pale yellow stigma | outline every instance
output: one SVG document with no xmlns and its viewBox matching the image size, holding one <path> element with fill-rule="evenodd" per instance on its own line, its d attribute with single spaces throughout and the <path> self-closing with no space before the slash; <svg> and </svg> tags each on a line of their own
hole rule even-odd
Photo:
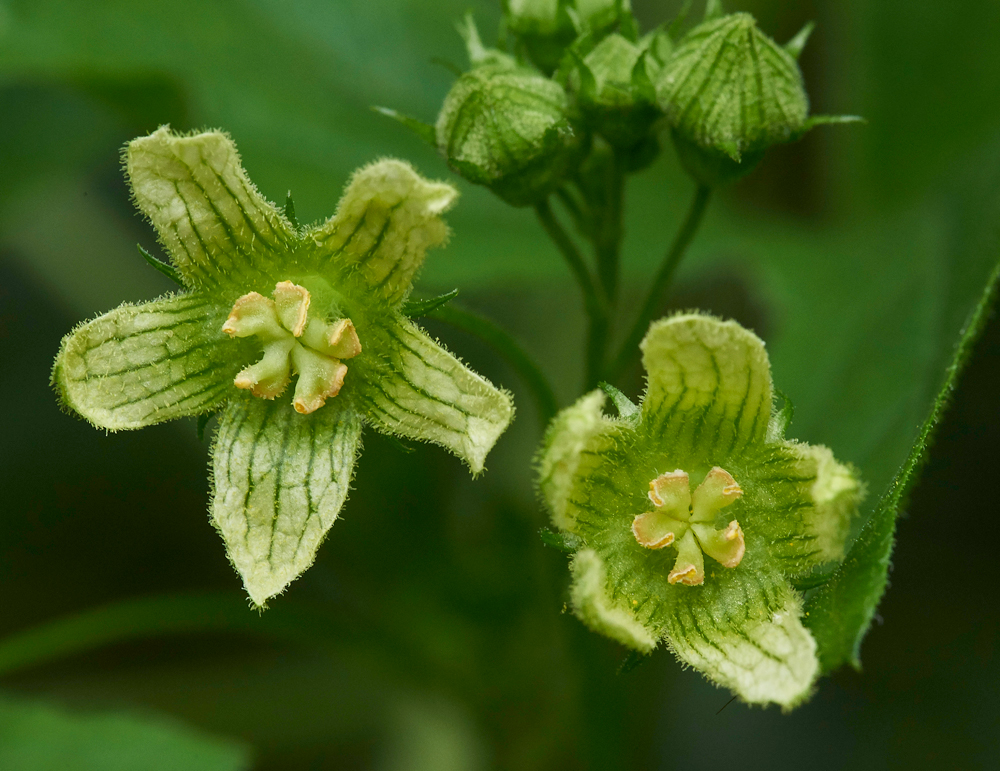
<svg viewBox="0 0 1000 771">
<path fill-rule="evenodd" d="M 362 352 L 360 340 L 350 319 L 342 318 L 332 322 L 309 316 L 310 294 L 306 288 L 284 280 L 274 288 L 273 300 L 253 291 L 238 298 L 221 331 L 238 338 L 257 336 L 263 345 L 264 355 L 259 361 L 241 371 L 234 379 L 234 385 L 264 399 L 272 399 L 284 392 L 294 374 L 298 376 L 292 405 L 299 413 L 308 414 L 322 407 L 327 399 L 337 395 L 343 385 L 348 367 L 340 360 L 353 358 Z"/>
<path fill-rule="evenodd" d="M 707 554 L 728 569 L 740 564 L 745 552 L 745 543 L 742 530 L 737 520 L 732 520 L 726 528 L 717 531 L 714 524 L 717 513 L 741 498 L 744 492 L 731 474 L 719 467 L 713 467 L 692 494 L 690 489 L 689 474 L 679 469 L 659 476 L 650 482 L 648 496 L 655 508 L 634 518 L 631 528 L 637 542 L 647 549 L 659 549 L 675 545 L 679 554 L 667 580 L 672 584 L 699 585 L 704 582 L 703 554 Z"/>
</svg>

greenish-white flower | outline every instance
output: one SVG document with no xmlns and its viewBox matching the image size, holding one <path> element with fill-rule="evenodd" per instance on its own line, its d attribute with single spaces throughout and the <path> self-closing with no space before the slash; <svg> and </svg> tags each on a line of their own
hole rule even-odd
<svg viewBox="0 0 1000 771">
<path fill-rule="evenodd" d="M 649 383 L 640 408 L 618 395 L 619 418 L 603 414 L 604 393 L 593 391 L 555 417 L 540 456 L 540 486 L 556 526 L 579 548 L 572 559 L 572 606 L 587 625 L 638 651 L 649 653 L 663 641 L 682 660 L 751 703 L 777 703 L 788 709 L 807 697 L 818 671 L 815 642 L 802 623 L 802 599 L 798 588 L 814 583 L 844 555 L 845 540 L 863 490 L 853 470 L 835 460 L 828 449 L 786 440 L 781 417 L 773 414 L 770 367 L 762 340 L 737 324 L 698 314 L 683 314 L 654 323 L 641 346 Z"/>
<path fill-rule="evenodd" d="M 100 428 L 119 431 L 221 410 L 214 446 L 212 518 L 254 604 L 261 606 L 309 567 L 347 496 L 364 423 L 390 435 L 438 443 L 464 460 L 475 474 L 483 470 L 485 457 L 513 417 L 510 396 L 477 375 L 399 312 L 427 250 L 446 241 L 447 229 L 441 218 L 457 197 L 451 185 L 424 180 L 406 163 L 387 159 L 361 169 L 351 179 L 333 218 L 301 229 L 259 194 L 245 173 L 232 140 L 220 131 L 181 137 L 164 127 L 127 145 L 126 170 L 136 204 L 153 225 L 183 284 L 182 291 L 139 305 L 126 304 L 73 330 L 63 341 L 52 376 L 64 404 Z"/>
</svg>

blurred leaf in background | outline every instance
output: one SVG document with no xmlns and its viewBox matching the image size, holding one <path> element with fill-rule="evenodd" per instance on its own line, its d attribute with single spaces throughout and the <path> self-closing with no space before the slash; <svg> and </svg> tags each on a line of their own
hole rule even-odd
<svg viewBox="0 0 1000 771">
<path fill-rule="evenodd" d="M 239 771 L 250 768 L 249 752 L 238 744 L 213 738 L 169 720 L 125 713 L 111 713 L 80 715 L 42 704 L 1 696 L 0 701 L 0 767 L 22 771 L 46 771 L 57 768 L 70 768 L 80 771 L 133 771 L 140 768 L 146 771 Z"/>
</svg>

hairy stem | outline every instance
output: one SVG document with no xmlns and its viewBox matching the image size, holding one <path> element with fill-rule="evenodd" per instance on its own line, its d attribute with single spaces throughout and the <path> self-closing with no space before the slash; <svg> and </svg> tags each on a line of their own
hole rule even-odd
<svg viewBox="0 0 1000 771">
<path fill-rule="evenodd" d="M 557 402 L 553 391 L 546 377 L 536 363 L 510 334 L 490 320 L 478 315 L 451 305 L 444 305 L 429 312 L 428 317 L 437 319 L 469 333 L 483 340 L 501 354 L 521 378 L 530 391 L 536 406 L 541 426 L 543 430 L 557 411 Z"/>
<path fill-rule="evenodd" d="M 710 198 L 711 189 L 706 186 L 699 186 L 696 191 L 688 213 L 669 250 L 652 284 L 651 288 L 630 332 L 612 365 L 609 374 L 611 379 L 619 377 L 638 353 L 638 346 L 645 334 L 650 323 L 661 306 L 677 269 L 701 223 Z"/>
</svg>

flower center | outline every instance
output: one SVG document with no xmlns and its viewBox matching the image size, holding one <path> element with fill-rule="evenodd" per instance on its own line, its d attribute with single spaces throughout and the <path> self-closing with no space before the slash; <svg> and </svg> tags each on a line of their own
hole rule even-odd
<svg viewBox="0 0 1000 771">
<path fill-rule="evenodd" d="M 659 549 L 676 544 L 678 557 L 668 577 L 670 584 L 701 585 L 704 581 L 703 552 L 728 568 L 735 568 L 742 560 L 745 550 L 745 542 L 739 523 L 734 519 L 722 530 L 716 529 L 714 522 L 718 512 L 738 500 L 744 492 L 728 472 L 718 467 L 713 467 L 699 486 L 691 493 L 688 474 L 681 470 L 663 474 L 650 482 L 648 496 L 655 510 L 636 516 L 632 524 L 632 531 L 639 544 L 650 549 Z"/>
<path fill-rule="evenodd" d="M 287 280 L 276 284 L 272 300 L 254 291 L 243 295 L 236 302 L 223 327 L 224 332 L 235 338 L 257 337 L 263 345 L 264 353 L 260 361 L 245 368 L 234 379 L 235 385 L 265 399 L 273 399 L 283 393 L 293 374 L 299 375 L 292 403 L 298 413 L 309 414 L 323 406 L 326 399 L 337 395 L 342 387 L 348 368 L 341 360 L 351 358 L 362 352 L 361 344 L 351 319 L 342 318 L 332 322 L 309 316 L 310 294 L 306 289 Z"/>
</svg>

